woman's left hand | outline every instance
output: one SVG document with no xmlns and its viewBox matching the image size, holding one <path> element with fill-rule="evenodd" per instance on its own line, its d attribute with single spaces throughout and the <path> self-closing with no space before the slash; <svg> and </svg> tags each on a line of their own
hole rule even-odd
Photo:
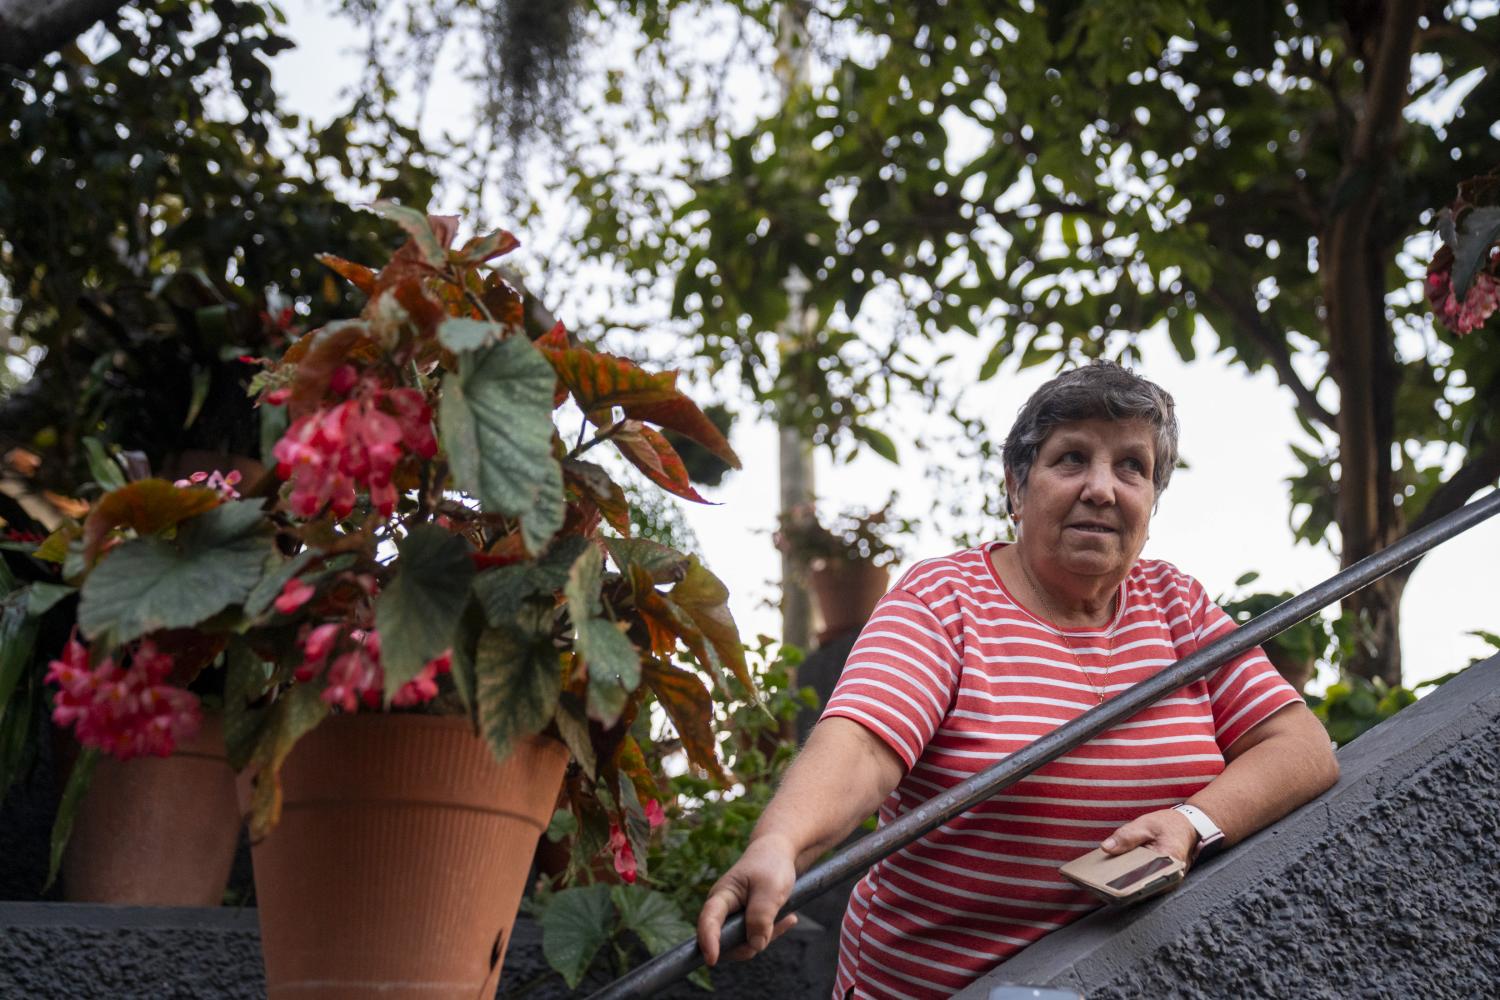
<svg viewBox="0 0 1500 1000">
<path fill-rule="evenodd" d="M 1172 809 L 1164 809 L 1145 814 L 1122 826 L 1102 842 L 1101 847 L 1109 855 L 1118 855 L 1137 847 L 1145 846 L 1190 865 L 1199 835 L 1185 815 Z"/>
</svg>

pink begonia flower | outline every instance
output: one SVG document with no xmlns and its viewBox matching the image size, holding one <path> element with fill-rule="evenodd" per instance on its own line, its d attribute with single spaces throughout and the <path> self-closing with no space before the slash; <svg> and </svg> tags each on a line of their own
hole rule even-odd
<svg viewBox="0 0 1500 1000">
<path fill-rule="evenodd" d="M 278 613 L 285 615 L 290 615 L 309 601 L 315 595 L 315 588 L 301 579 L 294 577 L 286 582 L 279 595 L 274 602 L 274 606 Z"/>
<path fill-rule="evenodd" d="M 46 681 L 59 687 L 54 702 L 53 721 L 60 726 L 71 726 L 81 746 L 96 748 L 123 760 L 149 754 L 164 757 L 170 755 L 181 741 L 191 738 L 201 726 L 201 707 L 196 695 L 164 682 L 173 669 L 173 660 L 148 640 L 140 641 L 130 659 L 130 666 L 123 669 L 107 657 L 96 668 L 90 665 L 87 649 L 74 636 L 66 643 L 61 659 L 50 661 Z"/>
<path fill-rule="evenodd" d="M 391 699 L 392 706 L 407 707 L 427 702 L 438 694 L 436 675 L 447 673 L 451 670 L 451 648 L 426 663 L 416 676 L 401 686 Z"/>
<path fill-rule="evenodd" d="M 1429 271 L 1425 283 L 1425 293 L 1437 319 L 1459 336 L 1463 336 L 1484 324 L 1500 304 L 1500 282 L 1485 272 L 1476 274 L 1462 303 L 1458 302 L 1451 283 L 1451 267 L 1440 270 Z"/>
<path fill-rule="evenodd" d="M 663 809 L 659 801 L 653 800 L 648 800 L 644 808 L 644 814 L 648 821 L 650 829 L 654 830 L 665 822 L 665 817 Z"/>
<path fill-rule="evenodd" d="M 211 473 L 202 471 L 192 473 L 189 477 L 175 481 L 174 485 L 181 488 L 196 486 L 203 486 L 216 490 L 224 500 L 233 500 L 241 498 L 239 493 L 235 488 L 243 477 L 238 470 L 232 470 L 226 474 L 216 470 Z"/>
<path fill-rule="evenodd" d="M 294 481 L 290 504 L 297 517 L 311 518 L 328 505 L 338 518 L 346 517 L 354 510 L 356 486 L 365 485 L 380 516 L 392 515 L 398 498 L 392 479 L 396 466 L 408 451 L 428 459 L 437 453 L 437 443 L 431 427 L 432 413 L 420 391 L 408 388 L 386 389 L 368 382 L 359 384 L 347 400 L 298 418 L 274 447 L 278 476 Z"/>
<path fill-rule="evenodd" d="M 625 883 L 632 884 L 637 880 L 637 862 L 631 845 L 627 836 L 617 823 L 612 823 L 610 828 L 609 845 L 613 855 L 614 868 Z"/>
</svg>

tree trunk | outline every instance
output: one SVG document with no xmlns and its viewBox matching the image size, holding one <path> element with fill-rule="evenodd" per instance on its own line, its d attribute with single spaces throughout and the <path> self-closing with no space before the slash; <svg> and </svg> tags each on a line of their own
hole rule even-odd
<svg viewBox="0 0 1500 1000">
<path fill-rule="evenodd" d="M 1343 208 L 1330 219 L 1320 240 L 1320 270 L 1329 337 L 1330 369 L 1341 394 L 1336 426 L 1340 441 L 1337 519 L 1341 537 L 1341 563 L 1346 567 L 1391 544 L 1405 528 L 1394 498 L 1391 451 L 1395 436 L 1393 405 L 1401 374 L 1394 353 L 1394 338 L 1385 314 L 1385 268 L 1392 249 L 1389 238 L 1375 225 L 1376 214 L 1392 182 L 1393 150 L 1402 124 L 1419 4 L 1416 0 L 1395 0 L 1387 6 L 1368 74 L 1363 106 L 1333 200 L 1348 191 Z M 1370 641 L 1359 643 L 1348 669 L 1361 676 L 1400 683 L 1399 603 L 1404 580 L 1388 578 L 1345 600 L 1344 609 L 1361 619 L 1360 633 Z"/>
<path fill-rule="evenodd" d="M 51 52 L 57 51 L 93 25 L 125 5 L 126 0 L 0 0 L 0 65 L 23 73 Z"/>
</svg>

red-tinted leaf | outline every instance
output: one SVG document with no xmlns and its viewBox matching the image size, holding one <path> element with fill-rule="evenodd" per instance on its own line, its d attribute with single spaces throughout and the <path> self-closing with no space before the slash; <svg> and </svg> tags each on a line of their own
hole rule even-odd
<svg viewBox="0 0 1500 1000">
<path fill-rule="evenodd" d="M 469 264 L 480 264 L 509 253 L 519 246 L 519 240 L 509 232 L 497 229 L 497 231 L 470 239 L 457 253 L 458 261 Z"/>
<path fill-rule="evenodd" d="M 690 762 L 707 772 L 722 785 L 729 781 L 717 758 L 712 722 L 714 715 L 713 702 L 709 690 L 695 674 L 656 660 L 648 660 L 644 665 L 645 680 L 678 732 Z"/>
<path fill-rule="evenodd" d="M 364 324 L 357 322 L 343 322 L 328 325 L 310 334 L 297 344 L 307 341 L 308 346 L 298 362 L 289 403 L 289 415 L 294 420 L 316 409 L 322 404 L 331 375 L 349 359 L 355 348 L 367 339 Z"/>
<path fill-rule="evenodd" d="M 588 414 L 614 406 L 635 405 L 665 402 L 677 395 L 675 384 L 677 373 L 673 371 L 651 374 L 627 359 L 576 347 L 559 350 L 544 346 L 539 340 L 538 345 L 581 408 Z"/>
<path fill-rule="evenodd" d="M 637 797 L 642 803 L 656 800 L 661 797 L 662 793 L 646 763 L 642 750 L 633 736 L 627 735 L 620 745 L 615 758 L 615 763 L 620 774 L 629 779 L 635 789 Z"/>
<path fill-rule="evenodd" d="M 563 463 L 565 481 L 586 497 L 616 531 L 626 536 L 631 534 L 630 509 L 622 488 L 612 480 L 603 468 L 592 463 L 576 460 L 568 460 Z"/>
<path fill-rule="evenodd" d="M 743 644 L 728 606 L 729 589 L 695 557 L 690 557 L 685 577 L 670 592 L 671 600 L 689 615 L 718 654 L 720 662 L 731 670 L 735 676 L 747 689 L 753 691 L 754 685 L 745 661 Z"/>
<path fill-rule="evenodd" d="M 153 534 L 219 505 L 220 499 L 215 490 L 193 487 L 180 488 L 163 479 L 147 479 L 134 482 L 105 494 L 88 514 L 84 527 L 84 555 L 86 564 L 92 564 L 106 538 L 117 528 L 129 528 L 141 535 Z"/>
<path fill-rule="evenodd" d="M 331 254 L 319 254 L 316 259 L 356 286 L 359 290 L 367 295 L 372 294 L 375 288 L 376 272 L 367 266 L 352 262 Z"/>
<path fill-rule="evenodd" d="M 626 427 L 612 435 L 611 439 L 625 457 L 651 480 L 673 494 L 698 503 L 710 503 L 693 488 L 680 456 L 661 434 L 648 427 L 629 420 Z"/>
<path fill-rule="evenodd" d="M 521 330 L 524 326 L 525 310 L 523 297 L 519 291 L 498 275 L 492 275 L 486 283 L 485 290 L 479 298 L 489 316 L 484 317 L 504 326 L 509 330 Z"/>
<path fill-rule="evenodd" d="M 448 316 L 441 303 L 430 297 L 424 290 L 424 283 L 415 281 L 403 281 L 395 287 L 394 292 L 397 301 L 406 310 L 411 325 L 419 337 L 427 339 L 435 337 L 437 328 Z"/>
<path fill-rule="evenodd" d="M 563 351 L 569 348 L 567 332 L 563 323 L 559 320 L 549 332 L 538 338 L 535 342 L 539 347 L 551 350 Z"/>
<path fill-rule="evenodd" d="M 387 201 L 378 201 L 370 208 L 374 213 L 395 223 L 407 232 L 411 238 L 393 257 L 393 264 L 398 257 L 414 258 L 433 269 L 441 268 L 445 263 L 445 249 L 457 230 L 457 217 L 429 216 L 415 209 Z M 437 232 L 440 226 L 443 232 Z"/>
<path fill-rule="evenodd" d="M 649 422 L 675 431 L 700 444 L 732 467 L 738 469 L 742 464 L 725 437 L 692 400 L 678 393 L 668 400 L 654 403 L 624 404 L 625 415 L 633 419 Z"/>
</svg>

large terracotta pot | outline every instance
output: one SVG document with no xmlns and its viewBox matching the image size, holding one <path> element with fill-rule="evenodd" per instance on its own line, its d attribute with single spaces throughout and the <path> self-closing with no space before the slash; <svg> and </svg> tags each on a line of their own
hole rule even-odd
<svg viewBox="0 0 1500 1000">
<path fill-rule="evenodd" d="M 221 715 L 206 715 L 200 733 L 166 758 L 146 757 L 123 761 L 104 755 L 97 762 L 89 789 L 80 803 L 62 865 L 63 895 L 69 901 L 145 906 L 217 906 L 221 903 L 237 843 L 241 820 L 236 803 L 235 776 L 226 760 Z M 77 747 L 61 755 L 70 767 Z"/>
<path fill-rule="evenodd" d="M 568 758 L 562 743 L 538 737 L 520 743 L 505 761 L 499 761 L 460 717 L 362 714 L 327 719 L 298 743 L 281 770 L 284 796 L 281 822 L 252 852 L 269 997 L 439 1000 L 493 996 L 538 836 L 551 817 Z"/>
<path fill-rule="evenodd" d="M 889 583 L 889 569 L 866 561 L 827 559 L 814 564 L 811 570 L 811 584 L 823 625 L 818 637 L 821 643 L 837 635 L 863 627 L 880 598 L 885 594 Z"/>
</svg>

